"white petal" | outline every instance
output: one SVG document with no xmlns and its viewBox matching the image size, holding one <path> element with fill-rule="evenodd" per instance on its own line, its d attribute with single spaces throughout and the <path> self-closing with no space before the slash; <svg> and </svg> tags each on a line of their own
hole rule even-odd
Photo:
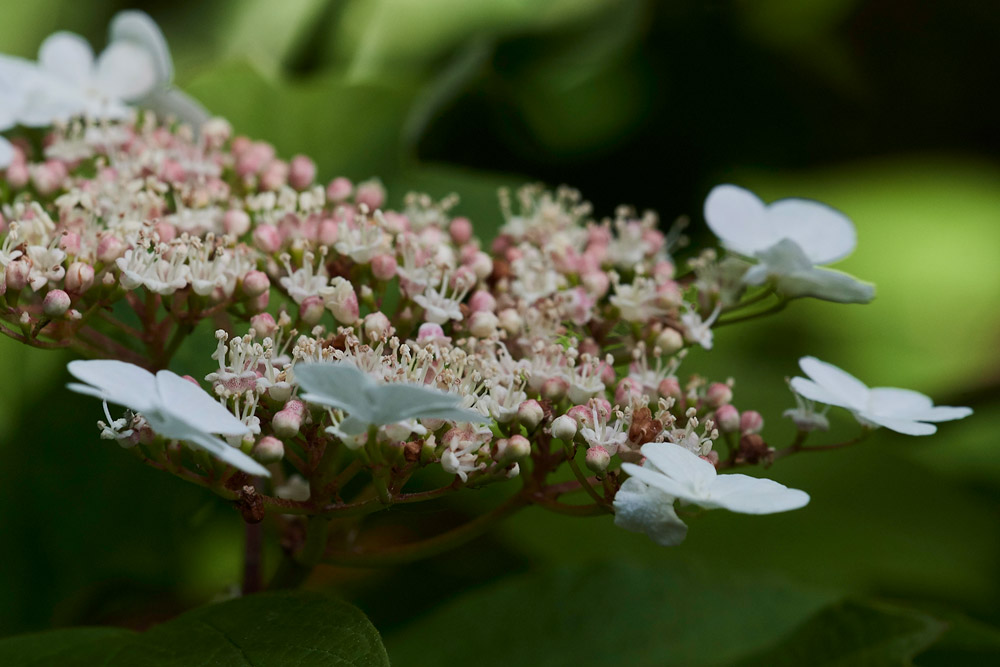
<svg viewBox="0 0 1000 667">
<path fill-rule="evenodd" d="M 368 399 L 368 394 L 374 386 L 374 381 L 364 373 L 349 363 L 298 363 L 293 367 L 295 383 L 305 390 L 301 397 L 310 402 L 343 410 L 354 416 L 371 423 L 373 408 Z"/>
<path fill-rule="evenodd" d="M 197 430 L 193 430 L 188 434 L 175 437 L 203 449 L 216 458 L 248 474 L 266 477 L 271 477 L 270 472 L 261 464 L 237 448 L 231 446 L 223 440 Z"/>
<path fill-rule="evenodd" d="M 738 474 L 726 474 L 717 476 L 712 485 L 709 504 L 701 503 L 703 507 L 717 507 L 744 514 L 767 514 L 787 511 L 804 507 L 809 501 L 809 495 L 803 491 L 789 488 L 773 480 Z"/>
<path fill-rule="evenodd" d="M 166 417 L 173 417 L 192 428 L 203 432 L 227 435 L 243 435 L 249 433 L 249 428 L 214 398 L 199 386 L 168 370 L 161 370 L 156 375 L 156 387 L 160 399 L 161 413 Z M 169 433 L 163 433 L 172 437 L 179 437 Z"/>
<path fill-rule="evenodd" d="M 839 398 L 849 406 L 862 410 L 866 408 L 869 395 L 869 390 L 867 386 L 855 377 L 835 366 L 811 356 L 800 358 L 799 366 L 815 382 L 830 393 Z"/>
<path fill-rule="evenodd" d="M 153 90 L 158 83 L 154 64 L 151 55 L 141 47 L 128 42 L 117 42 L 110 45 L 101 53 L 97 61 L 96 74 L 97 85 L 103 93 L 114 99 L 132 101 L 141 98 Z"/>
<path fill-rule="evenodd" d="M 211 118 L 211 114 L 196 100 L 182 91 L 175 88 L 156 88 L 141 101 L 143 107 L 150 109 L 162 118 L 175 118 L 180 122 L 188 124 L 197 131 L 207 121 Z"/>
<path fill-rule="evenodd" d="M 935 433 L 937 429 L 934 425 L 924 423 L 910 419 L 889 417 L 869 412 L 862 411 L 857 414 L 861 419 L 884 427 L 899 433 L 916 436 L 929 435 Z"/>
<path fill-rule="evenodd" d="M 614 524 L 628 531 L 646 533 L 652 540 L 663 546 L 674 546 L 680 544 L 686 537 L 687 527 L 678 517 L 673 506 L 674 498 L 656 488 L 650 487 L 634 478 L 629 478 L 622 485 L 614 498 L 615 517 Z"/>
<path fill-rule="evenodd" d="M 112 20 L 109 30 L 109 43 L 124 42 L 129 42 L 143 48 L 150 55 L 156 76 L 157 85 L 165 85 L 171 82 L 173 77 L 173 64 L 168 45 L 162 32 L 156 22 L 147 13 L 137 10 L 126 10 L 116 14 Z"/>
<path fill-rule="evenodd" d="M 93 52 L 89 43 L 82 36 L 69 32 L 61 31 L 53 34 L 46 38 L 40 47 L 38 60 L 39 64 L 45 71 L 58 77 L 66 82 L 81 86 L 85 86 L 91 77 L 93 69 Z"/>
<path fill-rule="evenodd" d="M 889 417 L 899 417 L 915 419 L 922 419 L 921 415 L 933 406 L 933 401 L 922 393 L 906 389 L 886 387 L 871 388 L 868 406 L 868 410 L 873 413 Z"/>
<path fill-rule="evenodd" d="M 813 267 L 809 269 L 775 275 L 777 292 L 789 297 L 811 297 L 839 303 L 868 303 L 875 297 L 874 285 L 859 280 L 848 274 L 830 269 Z"/>
<path fill-rule="evenodd" d="M 622 464 L 622 470 L 634 478 L 656 488 L 673 497 L 692 502 L 696 501 L 698 498 L 689 486 L 671 478 L 653 469 L 626 462 Z"/>
<path fill-rule="evenodd" d="M 919 417 L 920 421 L 935 422 L 950 421 L 964 418 L 971 415 L 973 412 L 972 408 L 966 407 L 936 406 L 922 413 Z"/>
<path fill-rule="evenodd" d="M 766 206 L 753 192 L 730 184 L 724 184 L 714 187 L 707 197 L 704 206 L 704 217 L 711 230 L 722 242 L 724 246 L 734 252 L 751 257 L 756 251 L 770 246 L 779 240 L 765 225 Z"/>
<path fill-rule="evenodd" d="M 466 422 L 483 423 L 487 421 L 480 413 L 458 407 L 461 402 L 461 397 L 429 387 L 413 384 L 388 384 L 376 387 L 370 392 L 374 403 L 373 422 L 379 424 L 388 424 L 411 418 L 435 418 Z"/>
<path fill-rule="evenodd" d="M 852 409 L 852 404 L 827 390 L 823 387 L 808 379 L 800 377 L 794 377 L 791 381 L 791 387 L 796 393 L 805 398 L 819 403 Z"/>
<path fill-rule="evenodd" d="M 716 470 L 713 465 L 682 446 L 671 443 L 647 443 L 641 447 L 641 452 L 647 459 L 647 468 L 649 463 L 665 475 L 690 488 L 701 488 L 709 483 L 716 475 Z"/>
<path fill-rule="evenodd" d="M 12 145 L 9 141 L 2 137 L 0 137 L 0 169 L 4 169 L 12 163 L 15 153 Z"/>
<path fill-rule="evenodd" d="M 795 198 L 789 198 L 774 202 L 767 208 L 766 221 L 775 237 L 789 239 L 799 245 L 813 264 L 827 264 L 840 260 L 852 253 L 857 243 L 855 226 L 847 216 L 833 208 L 815 201 Z"/>
<path fill-rule="evenodd" d="M 124 406 L 141 413 L 147 412 L 156 408 L 158 401 L 155 378 L 152 373 L 136 365 L 116 360 L 76 360 L 69 362 L 67 368 L 73 376 L 97 389 L 100 393 L 82 391 L 81 385 L 73 384 L 68 385 L 73 391 L 98 395 L 112 403 Z"/>
</svg>

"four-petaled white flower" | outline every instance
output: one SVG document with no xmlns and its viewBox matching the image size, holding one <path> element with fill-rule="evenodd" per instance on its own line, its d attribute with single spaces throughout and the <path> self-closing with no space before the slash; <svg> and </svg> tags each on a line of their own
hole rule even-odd
<svg viewBox="0 0 1000 667">
<path fill-rule="evenodd" d="M 485 423 L 489 420 L 476 411 L 460 407 L 463 397 L 423 385 L 404 383 L 379 384 L 370 376 L 348 362 L 320 363 L 299 363 L 294 366 L 295 381 L 303 391 L 300 397 L 308 402 L 344 411 L 349 416 L 339 423 L 338 428 L 343 434 L 356 435 L 364 432 L 369 425 L 382 426 L 412 419 L 432 418 L 458 422 Z"/>
<path fill-rule="evenodd" d="M 161 370 L 155 375 L 136 365 L 116 360 L 78 360 L 68 363 L 68 369 L 73 376 L 88 384 L 72 383 L 67 385 L 71 390 L 123 406 L 141 414 L 154 432 L 166 438 L 184 441 L 203 449 L 220 460 L 249 474 L 270 477 L 269 471 L 254 459 L 212 434 L 232 436 L 248 434 L 249 428 L 210 395 L 194 383 L 167 370 Z"/>
<path fill-rule="evenodd" d="M 870 388 L 855 377 L 835 366 L 812 357 L 804 357 L 799 362 L 800 366 L 810 379 L 796 377 L 791 380 L 792 389 L 804 398 L 820 403 L 846 408 L 851 411 L 861 424 L 881 426 L 897 432 L 909 435 L 928 435 L 936 432 L 936 426 L 928 422 L 937 422 L 961 419 L 973 413 L 969 407 L 934 406 L 930 398 L 918 392 L 901 388 L 881 387 Z"/>
<path fill-rule="evenodd" d="M 874 287 L 839 271 L 817 267 L 841 260 L 853 252 L 857 241 L 855 228 L 850 219 L 834 209 L 817 202 L 801 199 L 783 199 L 767 205 L 751 192 L 736 185 L 718 185 L 709 193 L 704 206 L 704 214 L 707 224 L 728 250 L 759 261 L 741 278 L 746 285 L 761 285 L 773 280 L 777 292 L 787 297 L 809 296 L 843 303 L 866 303 L 874 297 Z"/>
<path fill-rule="evenodd" d="M 644 532 L 662 546 L 678 545 L 686 536 L 686 527 L 673 510 L 675 500 L 709 509 L 720 508 L 744 514 L 769 514 L 801 508 L 809 502 L 809 496 L 804 491 L 789 488 L 772 480 L 737 474 L 718 475 L 712 464 L 680 446 L 670 443 L 647 443 L 640 449 L 646 460 L 642 466 L 629 463 L 622 463 L 622 469 L 631 476 L 622 486 L 614 500 L 615 524 L 634 532 Z"/>
</svg>

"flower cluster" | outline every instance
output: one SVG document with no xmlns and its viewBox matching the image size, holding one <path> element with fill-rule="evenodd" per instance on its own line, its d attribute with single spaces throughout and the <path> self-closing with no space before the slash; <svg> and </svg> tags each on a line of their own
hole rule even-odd
<svg viewBox="0 0 1000 667">
<path fill-rule="evenodd" d="M 283 161 L 269 144 L 236 135 L 221 118 L 192 125 L 117 104 L 153 94 L 138 87 L 87 105 L 48 109 L 43 132 L 13 138 L 0 187 L 4 195 L 0 231 L 0 331 L 20 341 L 42 347 L 68 347 L 96 360 L 71 363 L 77 389 L 128 409 L 116 420 L 106 405 L 100 432 L 154 465 L 236 501 L 248 521 L 258 521 L 268 512 L 326 517 L 352 516 L 516 478 L 522 482 L 510 506 L 533 504 L 567 514 L 615 514 L 619 526 L 647 533 L 661 544 L 677 544 L 687 532 L 673 508 L 676 502 L 753 514 L 792 510 L 807 503 L 808 495 L 767 480 L 717 472 L 734 466 L 764 464 L 804 449 L 805 435 L 827 424 L 812 402 L 848 407 L 863 422 L 919 435 L 934 431 L 926 422 L 963 417 L 965 408 L 936 408 L 915 392 L 868 388 L 835 368 L 807 357 L 801 364 L 812 380 L 794 379 L 798 407 L 788 412 L 800 434 L 790 448 L 775 450 L 762 438 L 763 416 L 734 406 L 734 383 L 680 373 L 691 347 L 713 348 L 715 328 L 766 314 L 803 295 L 843 302 L 870 301 L 873 288 L 842 273 L 819 267 L 848 255 L 855 246 L 854 226 L 844 215 L 815 202 L 784 200 L 766 206 L 750 192 L 727 184 L 712 191 L 705 204 L 705 218 L 729 252 L 708 249 L 681 262 L 673 253 L 681 239 L 678 225 L 665 232 L 655 214 L 623 207 L 601 220 L 576 190 L 531 185 L 499 195 L 503 225 L 489 247 L 476 235 L 472 221 L 452 214 L 459 200 L 409 193 L 395 209 L 378 180 L 317 182 L 315 164 L 305 155 Z M 163 369 L 201 319 L 219 325 L 207 391 Z M 99 82 L 121 48 L 136 54 L 133 33 L 119 26 L 91 77 Z M 149 86 L 169 82 L 166 49 L 151 50 Z M 53 83 L 6 64 L 24 90 Z M 43 69 L 73 41 L 64 36 L 42 48 Z M 441 483 L 429 492 L 404 488 L 419 474 Z M 560 498 L 574 492 L 587 493 L 590 504 L 569 504 Z M 549 478 L 566 465 L 575 481 L 555 483 Z M 370 491 L 357 492 L 356 479 L 368 479 Z"/>
</svg>

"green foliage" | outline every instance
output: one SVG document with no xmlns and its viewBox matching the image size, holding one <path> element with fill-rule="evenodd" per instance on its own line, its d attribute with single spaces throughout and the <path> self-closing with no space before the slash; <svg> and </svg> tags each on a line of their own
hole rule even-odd
<svg viewBox="0 0 1000 667">
<path fill-rule="evenodd" d="M 66 667 L 100 664 L 109 667 L 119 665 L 131 667 L 177 665 L 308 667 L 314 665 L 349 665 L 359 667 L 389 665 L 388 658 L 377 632 L 362 613 L 348 603 L 319 594 L 282 592 L 259 594 L 196 609 L 143 633 L 111 628 L 76 628 L 39 633 L 0 640 L 0 665 L 38 665 L 59 664 Z"/>
</svg>

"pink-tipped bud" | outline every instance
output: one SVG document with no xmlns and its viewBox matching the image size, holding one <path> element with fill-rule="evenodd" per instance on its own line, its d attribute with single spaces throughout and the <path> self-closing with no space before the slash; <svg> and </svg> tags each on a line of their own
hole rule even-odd
<svg viewBox="0 0 1000 667">
<path fill-rule="evenodd" d="M 675 272 L 675 268 L 674 264 L 666 260 L 661 260 L 654 265 L 653 272 L 653 277 L 657 283 L 665 282 L 674 278 Z"/>
<path fill-rule="evenodd" d="M 290 186 L 297 190 L 304 190 L 312 184 L 316 175 L 316 166 L 312 159 L 304 155 L 297 155 L 292 158 L 289 167 L 289 173 L 288 178 Z"/>
<path fill-rule="evenodd" d="M 732 404 L 726 404 L 719 407 L 715 413 L 715 422 L 720 431 L 724 433 L 734 433 L 740 431 L 741 419 L 739 411 Z"/>
<path fill-rule="evenodd" d="M 706 401 L 709 407 L 716 408 L 731 402 L 733 398 L 733 393 L 731 388 L 726 384 L 717 382 L 709 385 L 706 391 Z"/>
<path fill-rule="evenodd" d="M 542 398 L 549 400 L 556 401 L 560 400 L 566 396 L 569 388 L 569 384 L 564 378 L 554 377 L 546 380 L 543 384 L 540 391 Z"/>
<path fill-rule="evenodd" d="M 610 280 L 607 274 L 602 271 L 593 271 L 586 274 L 582 277 L 582 283 L 588 294 L 596 298 L 603 297 L 608 291 L 610 287 Z"/>
<path fill-rule="evenodd" d="M 256 334 L 261 339 L 269 337 L 273 339 L 278 327 L 272 315 L 268 313 L 260 313 L 251 317 L 250 322 L 250 327 Z"/>
<path fill-rule="evenodd" d="M 393 332 L 393 328 L 387 316 L 380 311 L 376 311 L 365 316 L 364 321 L 364 330 L 368 339 L 373 342 L 387 339 Z"/>
<path fill-rule="evenodd" d="M 530 431 L 536 428 L 541 422 L 544 417 L 544 410 L 537 400 L 533 399 L 529 399 L 524 401 L 519 405 L 517 415 L 518 422 L 523 426 Z"/>
<path fill-rule="evenodd" d="M 680 350 L 684 345 L 684 340 L 682 334 L 675 329 L 668 327 L 663 329 L 658 336 L 655 343 L 656 347 L 660 348 L 661 352 L 668 355 L 673 354 Z"/>
<path fill-rule="evenodd" d="M 321 221 L 318 228 L 317 235 L 317 239 L 321 245 L 332 246 L 337 242 L 339 234 L 339 225 L 335 220 L 327 218 Z"/>
<path fill-rule="evenodd" d="M 514 435 L 506 440 L 506 445 L 501 453 L 498 442 L 498 461 L 501 465 L 505 465 L 526 459 L 531 454 L 531 445 L 527 438 L 521 435 Z"/>
<path fill-rule="evenodd" d="M 466 217 L 455 217 L 449 225 L 449 233 L 452 239 L 456 244 L 461 245 L 465 244 L 472 238 L 473 230 L 471 222 Z"/>
<path fill-rule="evenodd" d="M 327 199 L 332 202 L 337 203 L 345 201 L 353 193 L 353 183 L 348 179 L 343 177 L 339 177 L 332 180 L 327 187 L 326 192 Z"/>
<path fill-rule="evenodd" d="M 395 276 L 397 268 L 397 262 L 394 256 L 387 254 L 380 254 L 372 258 L 371 265 L 373 275 L 379 280 L 387 281 L 391 279 Z"/>
<path fill-rule="evenodd" d="M 302 321 L 309 326 L 314 326 L 320 322 L 326 309 L 323 301 L 319 296 L 312 295 L 307 297 L 299 304 L 299 314 Z"/>
<path fill-rule="evenodd" d="M 254 446 L 251 453 L 254 458 L 265 465 L 281 461 L 284 456 L 284 443 L 276 437 L 268 435 L 261 438 Z"/>
<path fill-rule="evenodd" d="M 31 262 L 22 257 L 15 260 L 9 263 L 6 268 L 6 285 L 9 290 L 21 290 L 28 284 L 31 270 Z"/>
<path fill-rule="evenodd" d="M 263 190 L 276 191 L 285 186 L 288 180 L 289 171 L 289 167 L 287 163 L 281 160 L 272 160 L 265 168 L 260 177 L 260 185 Z"/>
<path fill-rule="evenodd" d="M 74 262 L 67 268 L 65 279 L 65 286 L 71 292 L 78 294 L 85 292 L 93 285 L 95 276 L 93 267 L 89 264 L 82 262 Z"/>
<path fill-rule="evenodd" d="M 238 237 L 243 235 L 249 231 L 251 224 L 251 219 L 249 215 L 246 211 L 239 209 L 230 209 L 223 215 L 223 227 L 226 233 Z"/>
<path fill-rule="evenodd" d="M 50 195 L 60 188 L 69 173 L 62 162 L 52 160 L 32 168 L 31 173 L 31 177 L 33 184 L 40 194 L 44 196 Z"/>
<path fill-rule="evenodd" d="M 682 397 L 682 391 L 678 379 L 675 377 L 667 377 L 660 381 L 657 388 L 657 391 L 660 396 L 665 398 L 668 397 L 678 400 Z"/>
<path fill-rule="evenodd" d="M 303 415 L 298 410 L 290 409 L 286 407 L 275 414 L 272 420 L 271 425 L 274 434 L 279 438 L 289 438 L 293 437 L 299 432 L 303 419 Z"/>
<path fill-rule="evenodd" d="M 588 469 L 597 474 L 602 474 L 608 469 L 611 459 L 609 452 L 602 446 L 589 447 L 586 453 L 585 464 Z"/>
<path fill-rule="evenodd" d="M 486 252 L 478 251 L 466 265 L 469 267 L 478 279 L 484 280 L 492 274 L 493 270 L 493 260 Z"/>
<path fill-rule="evenodd" d="M 113 262 L 125 252 L 126 246 L 118 237 L 109 233 L 101 236 L 97 248 L 97 259 L 104 264 L 108 264 Z"/>
<path fill-rule="evenodd" d="M 259 295 L 251 298 L 246 302 L 246 306 L 249 312 L 254 313 L 259 313 L 265 311 L 267 308 L 269 303 L 270 291 L 265 291 Z"/>
<path fill-rule="evenodd" d="M 553 421 L 551 429 L 553 437 L 557 438 L 565 442 L 571 442 L 577 434 L 577 420 L 568 414 L 564 414 Z"/>
<path fill-rule="evenodd" d="M 159 239 L 162 243 L 169 243 L 175 239 L 177 235 L 177 228 L 173 225 L 165 221 L 161 221 L 156 224 L 154 228 Z"/>
<path fill-rule="evenodd" d="M 261 224 L 256 227 L 253 232 L 253 239 L 257 248 L 264 252 L 269 254 L 277 252 L 281 246 L 281 234 L 275 226 L 268 224 Z"/>
<path fill-rule="evenodd" d="M 71 300 L 69 296 L 65 291 L 57 289 L 52 289 L 44 296 L 42 307 L 44 314 L 48 317 L 60 317 L 65 314 L 71 304 Z"/>
<path fill-rule="evenodd" d="M 290 383 L 285 381 L 281 381 L 275 383 L 268 388 L 267 395 L 274 401 L 278 403 L 282 403 L 286 401 L 291 397 L 292 391 L 292 387 Z"/>
<path fill-rule="evenodd" d="M 373 211 L 382 207 L 385 201 L 386 193 L 385 189 L 381 182 L 377 179 L 372 179 L 358 184 L 355 195 L 355 200 L 359 205 L 363 204 L 367 205 L 369 209 Z"/>
<path fill-rule="evenodd" d="M 477 290 L 470 298 L 468 303 L 469 307 L 472 312 L 494 312 L 496 308 L 496 300 L 491 293 L 485 290 Z"/>
<path fill-rule="evenodd" d="M 586 425 L 593 426 L 593 413 L 591 409 L 588 405 L 575 405 L 568 410 L 565 416 L 568 416 L 573 419 L 579 425 Z"/>
<path fill-rule="evenodd" d="M 523 320 L 515 308 L 509 308 L 501 311 L 498 316 L 500 327 L 510 335 L 515 335 L 520 332 L 523 325 Z"/>
<path fill-rule="evenodd" d="M 243 279 L 242 286 L 243 292 L 250 297 L 256 297 L 263 293 L 267 292 L 270 288 L 270 279 L 264 272 L 257 270 L 252 270 L 245 275 Z"/>
<path fill-rule="evenodd" d="M 473 312 L 469 320 L 469 332 L 474 336 L 478 338 L 487 338 L 497 333 L 497 329 L 499 322 L 498 318 L 494 313 L 487 311 Z"/>
<path fill-rule="evenodd" d="M 30 180 L 30 172 L 26 163 L 22 161 L 13 163 L 6 169 L 5 176 L 8 183 L 15 189 L 20 189 L 26 186 Z"/>
<path fill-rule="evenodd" d="M 63 233 L 60 239 L 59 244 L 60 249 L 70 255 L 76 255 L 80 253 L 81 238 L 78 233 L 68 231 Z M 2 225 L 0 225 L 0 231 L 2 231 Z"/>
<path fill-rule="evenodd" d="M 749 410 L 742 413 L 740 421 L 740 432 L 744 435 L 758 434 L 763 429 L 764 423 L 762 415 L 758 411 Z"/>
</svg>

